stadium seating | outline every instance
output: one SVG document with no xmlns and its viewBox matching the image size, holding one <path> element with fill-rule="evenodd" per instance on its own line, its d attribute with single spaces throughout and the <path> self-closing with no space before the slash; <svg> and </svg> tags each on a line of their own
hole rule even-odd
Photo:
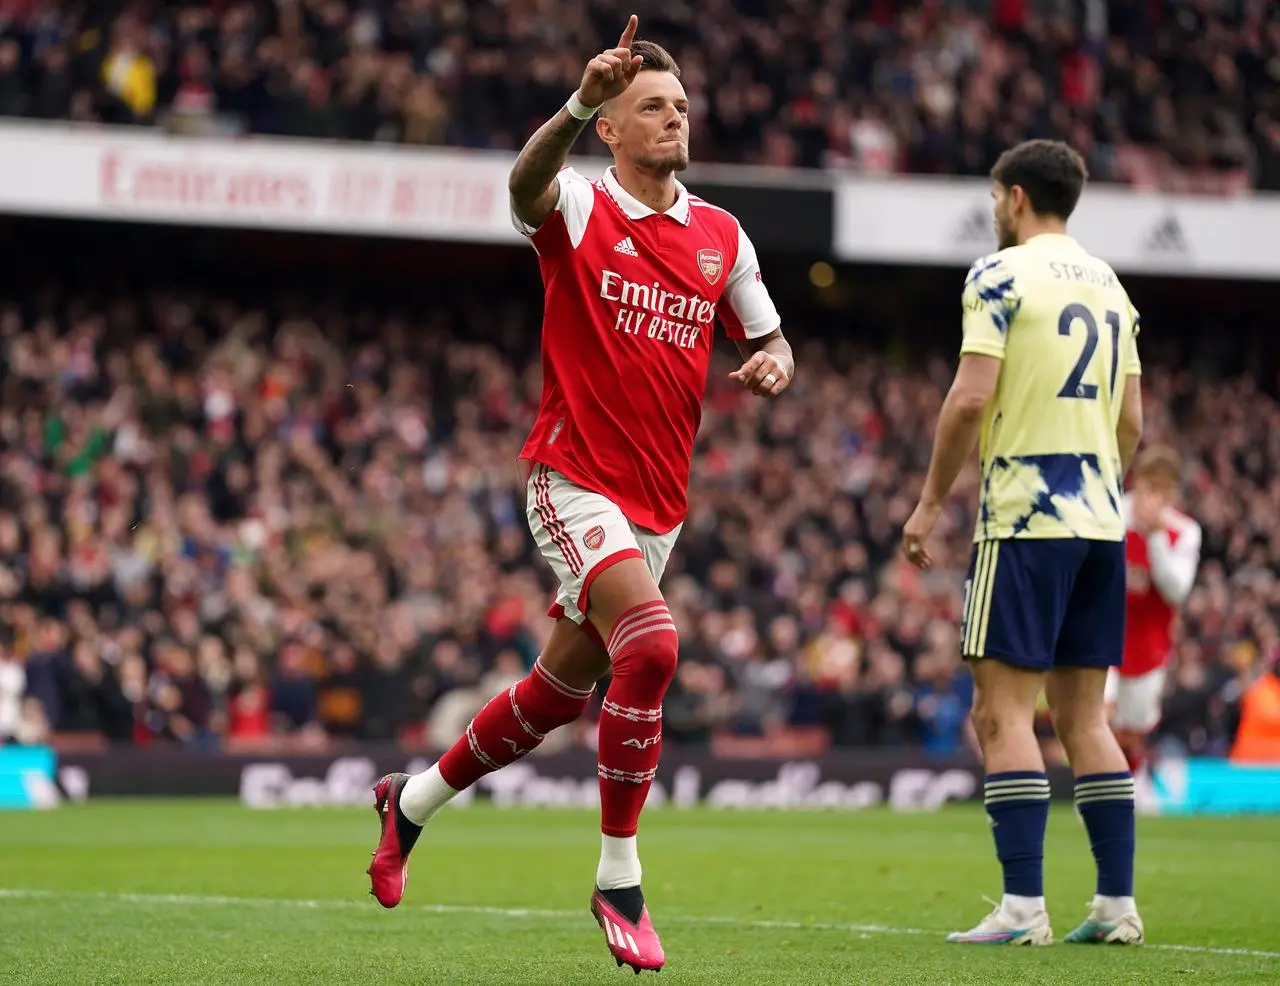
<svg viewBox="0 0 1280 986">
<path fill-rule="evenodd" d="M 692 102 L 695 158 L 805 168 L 828 166 L 882 172 L 985 174 L 1000 149 L 1032 135 L 1069 139 L 1086 155 L 1097 180 L 1224 194 L 1280 186 L 1280 11 L 1274 4 L 1217 5 L 1150 2 L 1072 5 L 1015 2 L 958 4 L 755 0 L 717 3 L 666 2 L 641 10 L 643 33 L 669 46 L 681 61 Z M 117 15 L 118 4 L 48 5 L 22 0 L 8 4 L 0 42 L 0 115 L 166 126 L 181 133 L 236 132 L 513 149 L 558 105 L 579 80 L 584 53 L 610 43 L 630 9 L 611 0 L 570 5 L 546 18 L 537 4 L 354 2 L 151 4 L 148 20 Z M 1057 13 L 1072 6 L 1095 12 L 1074 22 Z"/>
</svg>

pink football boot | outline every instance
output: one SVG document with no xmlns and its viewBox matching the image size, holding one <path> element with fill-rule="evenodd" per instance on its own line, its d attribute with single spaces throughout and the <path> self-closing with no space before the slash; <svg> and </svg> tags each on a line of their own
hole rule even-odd
<svg viewBox="0 0 1280 986">
<path fill-rule="evenodd" d="M 591 911 L 605 933 L 609 949 L 619 966 L 627 964 L 638 974 L 644 970 L 660 971 L 665 963 L 665 954 L 646 907 L 642 911 L 639 921 L 634 924 L 609 903 L 603 894 L 597 889 L 592 896 Z"/>
<path fill-rule="evenodd" d="M 408 877 L 408 856 L 423 827 L 410 822 L 399 810 L 400 794 L 410 775 L 402 773 L 393 773 L 382 777 L 375 786 L 375 809 L 381 821 L 381 837 L 367 872 L 371 879 L 371 893 L 384 908 L 394 908 L 403 897 Z"/>
</svg>

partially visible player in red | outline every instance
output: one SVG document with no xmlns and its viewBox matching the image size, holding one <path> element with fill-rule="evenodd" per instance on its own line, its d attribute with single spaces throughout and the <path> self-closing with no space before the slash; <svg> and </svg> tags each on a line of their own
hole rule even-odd
<svg viewBox="0 0 1280 986">
<path fill-rule="evenodd" d="M 1145 761 L 1149 735 L 1159 723 L 1168 661 L 1172 653 L 1174 624 L 1195 580 L 1201 545 L 1201 528 L 1194 520 L 1174 508 L 1173 503 L 1182 478 L 1180 462 L 1174 450 L 1155 446 L 1141 453 L 1133 466 L 1133 489 L 1125 496 L 1127 585 L 1126 637 L 1122 666 L 1112 672 L 1108 682 L 1108 699 L 1113 703 L 1112 727 L 1135 776 Z"/>
<path fill-rule="evenodd" d="M 529 676 L 489 703 L 436 765 L 420 775 L 389 774 L 375 786 L 383 833 L 369 870 L 375 896 L 387 908 L 399 903 L 407 877 L 407 858 L 425 823 L 459 791 L 533 750 L 547 733 L 580 717 L 599 678 L 612 672 L 598 727 L 598 761 L 603 843 L 590 905 L 615 959 L 636 969 L 660 969 L 666 958 L 645 906 L 636 836 L 639 818 L 659 763 L 663 698 L 676 668 L 679 636 L 658 584 L 686 514 L 690 464 L 718 321 L 746 361 L 730 375 L 755 396 L 774 398 L 790 384 L 794 363 L 750 241 L 734 216 L 691 195 L 674 177 L 688 165 L 688 103 L 674 59 L 658 45 L 636 40 L 637 18 L 632 16 L 617 45 L 589 61 L 577 93 L 522 149 L 509 179 L 513 220 L 538 253 L 545 287 L 542 357 L 544 392 L 536 421 L 520 456 L 531 532 L 560 581 L 551 638 Z M 613 166 L 595 183 L 565 166 L 571 145 L 594 118 L 594 129 L 613 154 Z"/>
</svg>

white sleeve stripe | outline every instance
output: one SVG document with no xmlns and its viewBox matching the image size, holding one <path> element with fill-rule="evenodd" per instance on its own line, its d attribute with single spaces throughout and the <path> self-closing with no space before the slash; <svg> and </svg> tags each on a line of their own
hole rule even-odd
<svg viewBox="0 0 1280 986">
<path fill-rule="evenodd" d="M 571 168 L 565 168 L 557 174 L 558 196 L 554 211 L 561 213 L 566 225 L 572 247 L 576 249 L 584 238 L 595 200 L 595 185 Z M 532 237 L 537 231 L 537 227 L 532 227 L 517 216 L 512 208 L 511 219 L 516 230 L 526 237 Z"/>
<path fill-rule="evenodd" d="M 1148 538 L 1148 552 L 1152 582 L 1161 596 L 1171 605 L 1180 605 L 1186 600 L 1193 586 L 1198 565 L 1202 537 L 1199 525 L 1193 522 L 1188 526 L 1179 525 L 1179 538 L 1173 544 L 1166 532 L 1160 532 Z"/>
<path fill-rule="evenodd" d="M 699 198 L 690 195 L 688 200 L 691 206 L 696 206 L 716 211 L 728 215 L 733 215 L 727 210 Z"/>
<path fill-rule="evenodd" d="M 743 228 L 738 223 L 738 234 L 739 240 L 737 257 L 724 292 L 724 299 L 740 323 L 746 338 L 755 339 L 767 335 L 780 327 L 781 319 L 760 275 L 757 255 L 754 246 Z"/>
</svg>

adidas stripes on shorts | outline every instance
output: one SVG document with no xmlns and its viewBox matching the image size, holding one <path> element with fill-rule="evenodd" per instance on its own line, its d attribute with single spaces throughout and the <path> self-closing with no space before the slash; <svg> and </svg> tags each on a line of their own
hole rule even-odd
<svg viewBox="0 0 1280 986">
<path fill-rule="evenodd" d="M 664 534 L 657 534 L 631 524 L 615 503 L 602 494 L 589 491 L 575 484 L 558 472 L 535 462 L 526 489 L 526 509 L 529 525 L 541 554 L 551 567 L 560 583 L 550 614 L 553 618 L 566 617 L 580 624 L 584 621 L 589 589 L 595 578 L 614 564 L 627 558 L 643 558 L 656 582 L 660 581 L 682 525 Z"/>
</svg>

